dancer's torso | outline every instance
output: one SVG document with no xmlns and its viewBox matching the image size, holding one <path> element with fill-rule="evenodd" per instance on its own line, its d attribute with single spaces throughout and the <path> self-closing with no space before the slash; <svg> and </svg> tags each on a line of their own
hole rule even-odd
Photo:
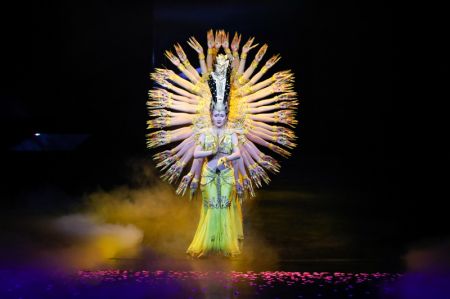
<svg viewBox="0 0 450 299">
<path fill-rule="evenodd" d="M 207 159 L 207 166 L 215 172 L 218 160 L 222 157 L 230 155 L 233 152 L 232 135 L 229 131 L 226 131 L 220 136 L 215 135 L 213 132 L 209 131 L 205 133 L 205 137 L 203 145 L 203 150 L 210 150 L 216 147 L 217 143 L 219 146 L 217 154 Z"/>
</svg>

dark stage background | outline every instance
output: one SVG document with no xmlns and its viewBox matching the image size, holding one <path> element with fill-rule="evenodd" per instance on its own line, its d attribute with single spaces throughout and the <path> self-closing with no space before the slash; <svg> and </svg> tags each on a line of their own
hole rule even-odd
<svg viewBox="0 0 450 299">
<path fill-rule="evenodd" d="M 269 42 L 268 55 L 281 53 L 282 58 L 274 70 L 292 69 L 296 76 L 296 87 L 301 101 L 298 128 L 299 144 L 290 160 L 282 160 L 282 170 L 264 190 L 254 211 L 263 221 L 252 223 L 272 246 L 279 246 L 284 259 L 327 259 L 336 258 L 381 260 L 384 266 L 399 265 L 401 257 L 412 247 L 425 242 L 441 242 L 448 234 L 442 200 L 433 189 L 426 189 L 418 177 L 428 176 L 410 164 L 424 166 L 415 156 L 424 145 L 411 139 L 413 129 L 407 127 L 405 117 L 395 109 L 405 95 L 394 95 L 393 89 L 398 84 L 400 74 L 395 67 L 400 51 L 393 33 L 391 8 L 384 2 L 337 1 L 328 3 L 309 1 L 197 2 L 93 1 L 87 4 L 76 1 L 36 1 L 25 4 L 20 3 L 2 10 L 4 79 L 1 94 L 1 123 L 3 134 L 2 171 L 5 176 L 2 199 L 2 224 L 5 235 L 22 230 L 28 216 L 67 213 L 78 206 L 80 196 L 100 188 L 108 190 L 117 186 L 139 184 L 131 175 L 130 160 L 151 159 L 151 153 L 145 147 L 147 91 L 152 87 L 148 76 L 153 67 L 171 64 L 162 54 L 176 42 L 181 42 L 194 63 L 195 55 L 185 42 L 193 34 L 206 47 L 206 31 L 211 28 L 242 32 L 244 40 L 255 35 L 257 43 Z M 66 145 L 68 150 L 32 151 L 23 142 L 28 139 L 34 145 L 38 138 L 50 138 L 45 134 L 57 134 L 54 146 Z M 297 200 L 296 194 L 309 194 L 306 200 Z M 14 241 L 2 240 L 7 245 Z"/>
</svg>

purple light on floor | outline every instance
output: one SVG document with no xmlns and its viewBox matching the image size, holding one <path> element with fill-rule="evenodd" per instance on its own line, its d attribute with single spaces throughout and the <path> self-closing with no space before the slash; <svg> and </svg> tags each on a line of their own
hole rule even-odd
<svg viewBox="0 0 450 299">
<path fill-rule="evenodd" d="M 398 280 L 404 275 L 399 273 L 302 272 L 274 271 L 255 272 L 251 271 L 244 272 L 234 271 L 227 272 L 221 271 L 200 271 L 130 270 L 108 269 L 93 271 L 82 270 L 66 274 L 34 271 L 0 271 L 0 298 L 26 298 L 31 294 L 36 298 L 104 298 L 105 294 L 110 298 L 147 298 L 151 296 L 158 298 L 182 298 L 210 296 L 215 296 L 219 294 L 221 298 L 247 298 L 257 296 L 264 298 L 318 298 L 358 298 L 371 299 L 379 298 L 380 293 L 390 293 L 388 284 Z"/>
</svg>

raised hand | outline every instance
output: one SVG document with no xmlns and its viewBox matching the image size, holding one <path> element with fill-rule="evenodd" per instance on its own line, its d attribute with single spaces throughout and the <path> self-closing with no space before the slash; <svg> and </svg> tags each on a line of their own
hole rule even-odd
<svg viewBox="0 0 450 299">
<path fill-rule="evenodd" d="M 282 80 L 280 80 L 273 83 L 272 86 L 274 92 L 284 92 L 288 93 L 293 92 L 293 84 L 289 82 L 285 82 Z"/>
<path fill-rule="evenodd" d="M 233 52 L 237 52 L 239 48 L 239 46 L 241 39 L 242 35 L 238 35 L 238 34 L 236 31 L 232 41 L 231 46 L 231 48 Z"/>
<path fill-rule="evenodd" d="M 207 32 L 207 42 L 208 48 L 213 48 L 214 46 L 215 41 L 214 40 L 214 34 L 212 29 Z"/>
<path fill-rule="evenodd" d="M 165 51 L 165 55 L 175 66 L 179 66 L 180 65 L 180 61 L 179 58 L 174 55 L 171 51 L 167 50 Z"/>
<path fill-rule="evenodd" d="M 267 44 L 264 44 L 257 53 L 255 57 L 255 60 L 259 62 L 261 61 L 263 57 L 267 50 L 268 46 Z"/>
<path fill-rule="evenodd" d="M 226 32 L 222 31 L 222 37 L 221 44 L 224 49 L 228 49 L 229 47 L 229 33 L 224 33 Z"/>
<path fill-rule="evenodd" d="M 277 54 L 273 56 L 265 63 L 265 67 L 268 68 L 272 67 L 274 64 L 278 62 L 281 58 L 280 54 Z"/>
<path fill-rule="evenodd" d="M 220 49 L 222 41 L 222 32 L 223 31 L 219 30 L 217 32 L 216 30 L 215 39 L 215 47 L 216 49 Z"/>
<path fill-rule="evenodd" d="M 275 97 L 277 97 L 277 101 L 288 100 L 295 100 L 297 95 L 297 93 L 295 92 L 289 92 L 281 94 L 280 94 Z"/>
<path fill-rule="evenodd" d="M 196 37 L 190 37 L 190 38 L 187 43 L 199 54 L 201 54 L 203 53 L 203 49 L 201 45 L 195 38 Z"/>
<path fill-rule="evenodd" d="M 184 51 L 181 46 L 182 45 L 177 44 L 175 45 L 174 45 L 176 52 L 181 61 L 184 62 L 187 58 L 187 57 Z"/>
<path fill-rule="evenodd" d="M 292 100 L 294 101 L 284 101 L 277 104 L 277 108 L 284 109 L 296 109 L 299 103 L 297 100 Z"/>
<path fill-rule="evenodd" d="M 247 53 L 252 49 L 258 46 L 260 44 L 256 44 L 252 46 L 252 44 L 255 38 L 253 37 L 249 39 L 245 44 L 242 49 L 243 54 L 244 53 Z"/>
</svg>

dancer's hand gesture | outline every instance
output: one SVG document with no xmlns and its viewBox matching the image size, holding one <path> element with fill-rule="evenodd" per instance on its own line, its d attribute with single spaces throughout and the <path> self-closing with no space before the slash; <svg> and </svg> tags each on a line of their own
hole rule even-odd
<svg viewBox="0 0 450 299">
<path fill-rule="evenodd" d="M 228 163 L 227 157 L 222 157 L 218 160 L 217 164 L 217 168 L 221 171 L 225 169 L 226 168 L 227 168 L 229 161 Z"/>
<path fill-rule="evenodd" d="M 232 41 L 231 46 L 233 52 L 237 52 L 239 48 L 239 46 L 241 39 L 242 35 L 238 35 L 238 34 L 236 31 Z"/>
<path fill-rule="evenodd" d="M 214 34 L 212 28 L 211 30 L 207 32 L 207 42 L 208 48 L 213 48 L 214 46 Z"/>
<path fill-rule="evenodd" d="M 229 47 L 229 33 L 225 33 L 223 30 L 222 35 L 222 46 L 224 49 L 228 49 Z"/>
<path fill-rule="evenodd" d="M 215 37 L 215 47 L 216 49 L 220 49 L 222 42 L 222 32 L 223 31 L 219 30 L 217 32 L 216 30 Z"/>
<path fill-rule="evenodd" d="M 249 39 L 243 47 L 242 50 L 243 53 L 247 53 L 253 48 L 257 47 L 260 44 L 256 44 L 252 46 L 252 44 L 255 38 L 253 37 Z"/>
<path fill-rule="evenodd" d="M 203 52 L 203 48 L 199 42 L 194 38 L 196 37 L 191 37 L 188 41 L 187 43 L 199 54 L 202 54 Z"/>
<path fill-rule="evenodd" d="M 239 180 L 236 180 L 236 192 L 240 201 L 241 205 L 242 204 L 242 200 L 244 196 L 244 188 L 242 184 L 241 184 Z"/>
</svg>

